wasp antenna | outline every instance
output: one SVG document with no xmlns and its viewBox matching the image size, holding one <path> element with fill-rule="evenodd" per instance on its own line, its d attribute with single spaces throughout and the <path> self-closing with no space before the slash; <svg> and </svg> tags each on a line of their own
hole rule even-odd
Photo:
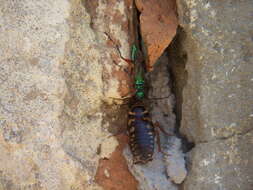
<svg viewBox="0 0 253 190">
<path fill-rule="evenodd" d="M 117 50 L 120 57 L 122 59 L 128 63 L 130 66 L 131 64 L 131 70 L 130 74 L 129 71 L 125 68 L 118 64 L 114 61 L 113 62 L 114 64 L 122 68 L 124 71 L 125 72 L 130 75 L 132 74 L 133 66 L 133 61 L 129 59 L 124 58 L 122 55 L 118 44 L 115 43 L 111 37 L 107 32 L 104 32 L 104 33 L 108 38 L 114 45 L 116 47 L 113 47 Z"/>
<path fill-rule="evenodd" d="M 118 52 L 121 59 L 122 59 L 129 64 L 133 66 L 134 63 L 133 62 L 131 59 L 124 58 L 121 53 L 119 46 L 116 44 L 115 46 Z"/>
<path fill-rule="evenodd" d="M 118 44 L 114 42 L 110 35 L 106 32 L 103 33 L 108 37 L 108 38 L 111 42 L 112 40 L 112 42 L 117 50 L 121 58 L 122 59 L 126 61 L 128 63 L 132 63 L 133 65 L 133 61 L 129 59 L 124 58 L 122 55 Z"/>
</svg>

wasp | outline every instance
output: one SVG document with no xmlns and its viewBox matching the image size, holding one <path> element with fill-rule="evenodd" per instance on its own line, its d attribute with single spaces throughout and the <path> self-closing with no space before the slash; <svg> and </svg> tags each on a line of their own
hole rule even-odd
<svg viewBox="0 0 253 190">
<path fill-rule="evenodd" d="M 164 130 L 159 124 L 158 122 L 154 123 L 153 122 L 150 114 L 146 107 L 147 107 L 144 102 L 147 98 L 145 97 L 147 89 L 145 85 L 144 72 L 143 66 L 141 66 L 140 62 L 135 60 L 142 60 L 135 58 L 139 55 L 133 52 L 139 50 L 133 45 L 132 52 L 132 58 L 134 58 L 135 63 L 135 77 L 134 82 L 135 92 L 131 102 L 134 102 L 130 104 L 130 110 L 128 113 L 128 119 L 127 130 L 129 138 L 129 144 L 133 157 L 133 164 L 145 164 L 148 162 L 153 160 L 155 140 L 155 137 L 157 137 L 158 151 L 165 154 L 161 149 L 160 138 L 158 128 L 166 135 L 172 135 Z"/>
</svg>

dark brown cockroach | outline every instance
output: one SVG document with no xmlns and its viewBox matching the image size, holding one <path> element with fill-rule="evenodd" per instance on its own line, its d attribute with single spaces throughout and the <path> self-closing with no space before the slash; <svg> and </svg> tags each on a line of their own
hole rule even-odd
<svg viewBox="0 0 253 190">
<path fill-rule="evenodd" d="M 129 141 L 130 149 L 132 153 L 133 157 L 133 163 L 136 164 L 145 164 L 150 161 L 152 161 L 154 152 L 154 145 L 155 137 L 157 134 L 157 138 L 158 148 L 160 152 L 162 152 L 161 150 L 159 134 L 157 127 L 164 133 L 168 135 L 171 135 L 162 128 L 158 123 L 154 124 L 151 119 L 149 113 L 142 102 L 140 101 L 137 102 L 131 106 L 128 117 L 128 129 L 127 127 L 129 137 Z"/>
</svg>

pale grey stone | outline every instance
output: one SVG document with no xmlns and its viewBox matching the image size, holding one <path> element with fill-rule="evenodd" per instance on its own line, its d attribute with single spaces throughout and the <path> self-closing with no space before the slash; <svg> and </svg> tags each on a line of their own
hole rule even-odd
<svg viewBox="0 0 253 190">
<path fill-rule="evenodd" d="M 185 68 L 186 82 L 182 92 L 182 118 L 180 131 L 192 142 L 196 143 L 196 147 L 191 150 L 189 154 L 189 174 L 183 186 L 185 190 L 227 190 L 225 189 L 234 190 L 240 189 L 247 190 L 251 190 L 253 186 L 253 160 L 251 159 L 252 149 L 252 140 L 253 108 L 252 104 L 253 90 L 252 76 L 253 70 L 253 56 L 252 29 L 253 27 L 252 16 L 253 5 L 251 0 L 237 1 L 210 1 L 202 0 L 198 1 L 192 0 L 178 0 L 178 7 L 180 23 L 182 27 L 182 31 L 179 35 L 180 40 L 180 55 L 177 61 L 180 65 L 180 59 L 185 62 Z M 180 77 L 176 77 L 180 82 Z"/>
</svg>

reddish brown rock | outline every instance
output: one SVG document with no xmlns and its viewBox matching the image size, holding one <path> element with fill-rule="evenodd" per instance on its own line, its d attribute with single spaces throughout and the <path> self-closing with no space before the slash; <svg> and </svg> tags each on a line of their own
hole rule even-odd
<svg viewBox="0 0 253 190">
<path fill-rule="evenodd" d="M 124 135 L 120 135 L 117 137 L 119 141 L 119 145 L 113 153 L 109 159 L 101 159 L 99 163 L 99 167 L 95 178 L 97 183 L 101 186 L 102 186 L 104 190 L 137 190 L 138 183 L 129 171 L 127 165 L 126 161 L 122 154 L 123 149 L 127 142 L 127 137 Z"/>
<path fill-rule="evenodd" d="M 147 52 L 147 60 L 146 64 L 148 71 L 151 71 L 156 61 L 161 55 L 166 47 L 169 45 L 176 33 L 177 25 L 178 27 L 178 22 L 176 12 L 176 4 L 175 0 L 135 0 L 137 8 L 141 13 L 140 18 L 140 23 L 142 39 L 144 40 Z"/>
</svg>

